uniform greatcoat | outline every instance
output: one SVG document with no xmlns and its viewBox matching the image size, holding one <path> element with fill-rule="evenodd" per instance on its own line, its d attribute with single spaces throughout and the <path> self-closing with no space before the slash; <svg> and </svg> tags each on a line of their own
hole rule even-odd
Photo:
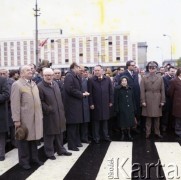
<svg viewBox="0 0 181 180">
<path fill-rule="evenodd" d="M 142 107 L 142 115 L 148 117 L 158 117 L 162 116 L 162 108 L 160 105 L 160 103 L 165 103 L 165 94 L 163 78 L 159 75 L 155 74 L 153 75 L 147 74 L 142 78 L 140 86 L 141 90 L 141 103 L 145 102 L 146 103 L 146 107 Z"/>
<path fill-rule="evenodd" d="M 12 117 L 14 122 L 16 121 L 20 121 L 21 123 L 27 127 L 28 131 L 27 141 L 38 140 L 42 138 L 43 136 L 43 124 L 42 117 L 43 119 L 41 103 L 39 95 L 39 91 L 35 83 L 36 82 L 31 81 L 30 83 L 25 80 L 26 79 L 20 78 L 19 80 L 13 83 L 11 91 L 11 103 Z"/>
</svg>

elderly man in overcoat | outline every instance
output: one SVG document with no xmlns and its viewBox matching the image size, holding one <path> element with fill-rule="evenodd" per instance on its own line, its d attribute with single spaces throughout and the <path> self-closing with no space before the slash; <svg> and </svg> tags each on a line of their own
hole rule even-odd
<svg viewBox="0 0 181 180">
<path fill-rule="evenodd" d="M 46 67 L 43 71 L 43 81 L 38 84 L 39 91 L 40 97 L 42 103 L 43 115 L 43 120 L 44 140 L 44 147 L 45 153 L 48 158 L 55 161 L 56 157 L 54 155 L 55 152 L 54 147 L 54 142 L 55 144 L 55 148 L 58 155 L 64 155 L 68 156 L 72 154 L 71 153 L 66 151 L 66 150 L 63 146 L 63 133 L 66 129 L 66 121 L 65 117 L 64 108 L 61 95 L 58 84 L 54 81 L 53 80 L 54 73 L 52 69 Z"/>
<path fill-rule="evenodd" d="M 81 141 L 80 138 L 80 131 L 79 127 L 81 122 L 82 124 L 83 120 L 83 98 L 89 95 L 89 93 L 87 92 L 83 92 L 82 90 L 81 79 L 79 75 L 80 71 L 79 72 L 80 67 L 75 63 L 72 63 L 70 66 L 70 71 L 68 71 L 65 77 L 64 84 L 63 93 L 64 91 L 64 100 L 65 114 L 67 122 L 67 132 L 68 148 L 69 150 L 78 151 L 79 151 L 78 147 L 82 147 Z"/>
<path fill-rule="evenodd" d="M 8 108 L 9 92 L 7 81 L 7 79 L 3 77 L 0 77 L 0 161 L 3 161 L 5 158 L 5 146 L 6 134 L 8 131 Z"/>
<path fill-rule="evenodd" d="M 94 67 L 94 76 L 88 80 L 88 89 L 90 94 L 89 99 L 89 103 L 91 111 L 92 125 L 92 130 L 93 138 L 96 144 L 99 144 L 100 142 L 100 123 L 102 126 L 103 137 L 105 141 L 111 141 L 111 140 L 108 133 L 108 121 L 110 117 L 110 108 L 113 104 L 113 89 L 112 85 L 111 80 L 110 78 L 104 75 L 103 76 L 103 71 L 102 66 L 98 65 Z"/>
<path fill-rule="evenodd" d="M 38 156 L 38 152 L 36 140 L 40 140 L 43 136 L 43 124 L 42 117 L 43 119 L 41 103 L 38 89 L 35 83 L 36 82 L 31 81 L 32 77 L 32 74 L 31 67 L 27 65 L 20 67 L 20 76 L 21 76 L 19 80 L 13 83 L 11 91 L 11 103 L 12 117 L 15 125 L 15 129 L 21 126 L 25 126 L 28 130 L 28 134 L 25 140 L 18 140 L 18 147 L 19 163 L 22 167 L 23 168 L 27 170 L 31 168 L 31 167 L 30 163 L 33 162 L 39 164 L 37 165 L 42 165 L 43 163 L 39 160 Z"/>
<path fill-rule="evenodd" d="M 154 117 L 154 132 L 157 137 L 162 138 L 161 134 L 160 133 L 160 118 L 162 115 L 162 107 L 164 106 L 165 100 L 165 94 L 163 78 L 159 75 L 156 74 L 157 67 L 157 63 L 153 61 L 148 63 L 148 67 L 149 73 L 142 78 L 140 88 L 141 86 L 141 95 L 142 111 L 142 115 L 145 116 L 146 116 L 146 138 L 149 138 L 151 133 L 152 118 L 153 119 Z"/>
</svg>

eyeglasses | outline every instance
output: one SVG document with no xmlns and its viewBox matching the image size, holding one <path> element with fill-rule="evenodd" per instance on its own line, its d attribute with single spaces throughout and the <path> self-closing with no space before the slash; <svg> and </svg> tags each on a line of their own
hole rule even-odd
<svg viewBox="0 0 181 180">
<path fill-rule="evenodd" d="M 156 67 L 152 66 L 150 66 L 149 69 L 156 69 Z"/>
<path fill-rule="evenodd" d="M 135 65 L 131 65 L 129 66 L 135 67 Z"/>
<path fill-rule="evenodd" d="M 54 74 L 49 75 L 51 74 L 46 74 L 43 76 L 48 77 L 52 77 L 53 75 Z"/>
</svg>

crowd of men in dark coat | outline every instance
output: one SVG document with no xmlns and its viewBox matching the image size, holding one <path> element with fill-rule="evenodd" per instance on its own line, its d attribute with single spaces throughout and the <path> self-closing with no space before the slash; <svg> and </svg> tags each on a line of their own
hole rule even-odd
<svg viewBox="0 0 181 180">
<path fill-rule="evenodd" d="M 109 142 L 111 141 L 108 119 L 111 120 L 113 130 L 121 132 L 117 125 L 125 121 L 124 116 L 118 115 L 114 108 L 114 88 L 121 86 L 120 81 L 124 76 L 127 82 L 126 89 L 130 91 L 125 96 L 131 95 L 131 98 L 127 98 L 125 102 L 127 113 L 129 116 L 129 101 L 132 101 L 132 96 L 134 97 L 133 103 L 135 107 L 133 116 L 134 122 L 128 129 L 138 133 L 141 131 L 146 132 L 146 138 L 150 138 L 151 132 L 152 121 L 154 121 L 154 133 L 158 138 L 162 138 L 161 132 L 165 132 L 169 128 L 173 127 L 176 135 L 181 138 L 181 116 L 180 112 L 181 102 L 181 68 L 176 69 L 172 66 L 168 67 L 167 71 L 164 75 L 158 74 L 158 64 L 154 61 L 148 63 L 146 72 L 143 75 L 136 70 L 134 61 L 128 61 L 126 64 L 126 70 L 123 71 L 118 69 L 114 77 L 107 76 L 101 65 L 94 66 L 92 75 L 88 67 L 79 66 L 77 63 L 72 63 L 64 78 L 61 78 L 61 69 L 56 69 L 52 70 L 49 66 L 42 67 L 41 71 L 37 73 L 33 64 L 24 66 L 20 68 L 20 78 L 14 79 L 8 77 L 8 72 L 5 77 L 2 69 L 0 72 L 1 76 L 0 81 L 0 159 L 2 162 L 5 158 L 5 148 L 7 132 L 10 136 L 14 147 L 18 147 L 19 155 L 19 162 L 23 169 L 31 169 L 31 161 L 40 165 L 44 164 L 39 160 L 37 150 L 37 140 L 43 138 L 44 142 L 45 155 L 52 160 L 56 159 L 54 154 L 70 156 L 72 153 L 67 151 L 63 145 L 63 139 L 65 136 L 68 143 L 68 149 L 72 151 L 78 151 L 83 146 L 82 143 L 90 143 L 91 141 L 98 144 L 103 140 Z M 28 133 L 26 139 L 20 139 L 15 141 L 15 131 L 22 126 L 26 126 Z M 124 140 L 125 133 L 120 133 L 121 140 Z M 129 140 L 132 140 L 131 131 L 128 131 Z"/>
</svg>

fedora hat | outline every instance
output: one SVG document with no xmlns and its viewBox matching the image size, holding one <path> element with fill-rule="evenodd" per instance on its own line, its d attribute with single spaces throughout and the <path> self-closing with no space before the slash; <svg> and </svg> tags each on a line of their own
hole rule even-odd
<svg viewBox="0 0 181 180">
<path fill-rule="evenodd" d="M 28 129 L 23 125 L 19 126 L 21 127 L 16 128 L 15 136 L 16 140 L 25 140 L 27 138 L 28 134 Z"/>
</svg>

